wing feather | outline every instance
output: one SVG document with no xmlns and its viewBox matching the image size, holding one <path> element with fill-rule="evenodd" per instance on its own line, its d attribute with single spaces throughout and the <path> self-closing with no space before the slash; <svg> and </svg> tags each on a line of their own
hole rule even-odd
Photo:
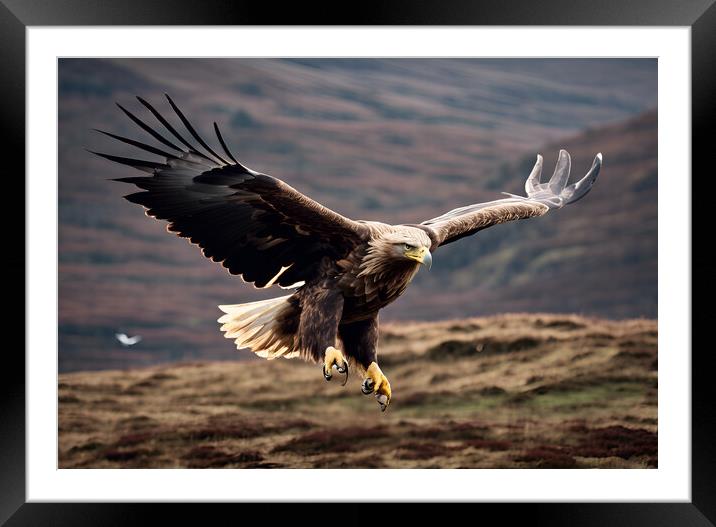
<svg viewBox="0 0 716 527">
<path fill-rule="evenodd" d="M 433 240 L 433 250 L 439 246 L 453 242 L 491 226 L 510 221 L 535 217 L 579 200 L 590 191 L 599 173 L 602 162 L 602 154 L 597 154 L 590 170 L 582 179 L 573 185 L 567 186 L 571 164 L 570 155 L 561 149 L 555 171 L 549 182 L 545 184 L 540 183 L 543 157 L 538 154 L 536 163 L 525 184 L 527 198 L 508 193 L 508 198 L 460 207 L 435 218 L 425 221 L 420 225 L 425 227 Z"/>
<path fill-rule="evenodd" d="M 276 285 L 284 287 L 311 280 L 318 271 L 322 259 L 326 257 L 336 260 L 343 258 L 368 235 L 368 228 L 327 208 L 280 180 L 254 171 L 235 161 L 216 126 L 215 131 L 219 142 L 232 163 L 220 156 L 204 141 L 171 99 L 167 97 L 172 108 L 193 137 L 206 151 L 208 155 L 203 154 L 186 140 L 156 109 L 143 99 L 137 98 L 187 150 L 180 149 L 127 110 L 119 106 L 136 124 L 166 146 L 178 149 L 180 154 L 171 154 L 141 142 L 106 132 L 102 133 L 122 142 L 164 157 L 164 162 L 160 163 L 97 153 L 104 158 L 148 172 L 149 176 L 125 177 L 117 180 L 134 185 L 142 191 L 124 196 L 127 200 L 145 207 L 147 215 L 168 222 L 167 230 L 199 246 L 204 256 L 224 266 L 227 270 L 260 288 Z"/>
</svg>

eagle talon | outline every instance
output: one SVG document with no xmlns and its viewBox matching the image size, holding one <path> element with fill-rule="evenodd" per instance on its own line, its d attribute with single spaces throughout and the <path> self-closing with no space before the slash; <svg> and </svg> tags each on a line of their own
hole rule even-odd
<svg viewBox="0 0 716 527">
<path fill-rule="evenodd" d="M 333 376 L 331 372 L 334 366 L 338 372 L 345 375 L 342 385 L 343 387 L 347 383 L 348 377 L 348 364 L 341 351 L 331 346 L 326 349 L 324 360 L 324 363 L 322 367 L 323 374 L 326 381 L 330 381 Z M 338 365 L 342 363 L 342 367 Z"/>
<path fill-rule="evenodd" d="M 366 371 L 366 376 L 361 386 L 362 393 L 366 395 L 375 394 L 376 400 L 380 406 L 382 412 L 385 411 L 390 403 L 391 395 L 391 388 L 388 380 L 375 362 L 372 362 Z"/>
</svg>

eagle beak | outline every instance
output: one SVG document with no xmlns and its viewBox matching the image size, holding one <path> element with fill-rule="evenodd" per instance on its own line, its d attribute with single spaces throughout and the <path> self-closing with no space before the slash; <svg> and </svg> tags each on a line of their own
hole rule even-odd
<svg viewBox="0 0 716 527">
<path fill-rule="evenodd" d="M 429 250 L 425 249 L 425 252 L 422 259 L 421 264 L 425 266 L 430 270 L 432 265 L 432 256 Z"/>
<path fill-rule="evenodd" d="M 430 252 L 427 248 L 424 247 L 420 248 L 412 249 L 405 252 L 406 257 L 414 260 L 430 269 L 432 264 L 432 256 Z"/>
</svg>

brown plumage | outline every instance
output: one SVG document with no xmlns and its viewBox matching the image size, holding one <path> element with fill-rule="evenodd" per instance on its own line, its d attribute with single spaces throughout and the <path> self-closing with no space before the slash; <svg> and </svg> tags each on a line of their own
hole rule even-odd
<svg viewBox="0 0 716 527">
<path fill-rule="evenodd" d="M 421 265 L 431 265 L 433 252 L 439 247 L 498 223 L 539 216 L 584 197 L 596 180 L 602 161 L 598 154 L 589 173 L 576 184 L 566 187 L 570 163 L 568 154 L 561 150 L 554 176 L 546 184 L 539 183 L 542 161 L 540 156 L 526 184 L 527 197 L 513 196 L 491 202 L 462 207 L 420 224 L 392 225 L 376 222 L 351 220 L 325 207 L 280 180 L 252 170 L 235 161 L 215 123 L 214 128 L 226 157 L 220 156 L 204 142 L 168 95 L 169 103 L 191 136 L 203 147 L 203 152 L 178 132 L 148 102 L 138 98 L 171 136 L 185 146 L 181 148 L 121 106 L 123 112 L 172 152 L 106 132 L 111 137 L 164 158 L 163 163 L 101 154 L 97 155 L 147 172 L 147 176 L 122 178 L 118 181 L 136 185 L 142 190 L 124 197 L 145 207 L 147 215 L 168 222 L 168 230 L 199 246 L 204 256 L 224 266 L 231 273 L 259 288 L 278 286 L 293 292 L 277 298 L 246 304 L 219 306 L 226 314 L 219 319 L 226 337 L 234 339 L 238 348 L 248 348 L 264 358 L 297 357 L 319 362 L 328 361 L 327 349 L 337 345 L 355 365 L 366 371 L 367 388 L 383 383 L 381 405 L 384 409 L 390 397 L 389 385 L 377 366 L 378 311 L 401 296 Z M 330 380 L 332 364 L 326 363 L 323 374 Z"/>
</svg>

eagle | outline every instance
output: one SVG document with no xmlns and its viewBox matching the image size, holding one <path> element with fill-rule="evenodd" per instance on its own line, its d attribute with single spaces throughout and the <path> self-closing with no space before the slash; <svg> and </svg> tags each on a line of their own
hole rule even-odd
<svg viewBox="0 0 716 527">
<path fill-rule="evenodd" d="M 361 392 L 374 395 L 383 412 L 391 402 L 391 384 L 378 365 L 379 311 L 402 295 L 421 266 L 431 267 L 436 249 L 500 223 L 540 216 L 581 199 L 590 191 L 598 176 L 602 162 L 602 154 L 597 154 L 587 175 L 567 187 L 570 170 L 570 155 L 561 149 L 553 176 L 545 183 L 540 182 L 543 160 L 540 154 L 525 184 L 526 197 L 507 193 L 505 198 L 463 206 L 419 223 L 392 225 L 375 221 L 354 220 L 329 209 L 279 179 L 249 168 L 235 159 L 215 122 L 213 128 L 222 153 L 208 145 L 173 101 L 166 93 L 167 102 L 185 129 L 183 136 L 155 107 L 139 96 L 137 100 L 157 122 L 154 128 L 118 103 L 119 110 L 161 146 L 157 146 L 105 131 L 96 131 L 161 158 L 159 162 L 89 151 L 106 159 L 143 171 L 145 175 L 116 179 L 141 189 L 124 197 L 144 207 L 147 216 L 168 222 L 166 229 L 200 247 L 203 255 L 259 289 L 281 288 L 290 292 L 272 299 L 218 307 L 224 314 L 218 320 L 226 338 L 233 339 L 237 349 L 247 348 L 260 357 L 268 359 L 297 357 L 320 364 L 324 378 L 329 382 L 336 370 L 347 384 L 349 366 L 358 370 L 362 376 Z"/>
</svg>

